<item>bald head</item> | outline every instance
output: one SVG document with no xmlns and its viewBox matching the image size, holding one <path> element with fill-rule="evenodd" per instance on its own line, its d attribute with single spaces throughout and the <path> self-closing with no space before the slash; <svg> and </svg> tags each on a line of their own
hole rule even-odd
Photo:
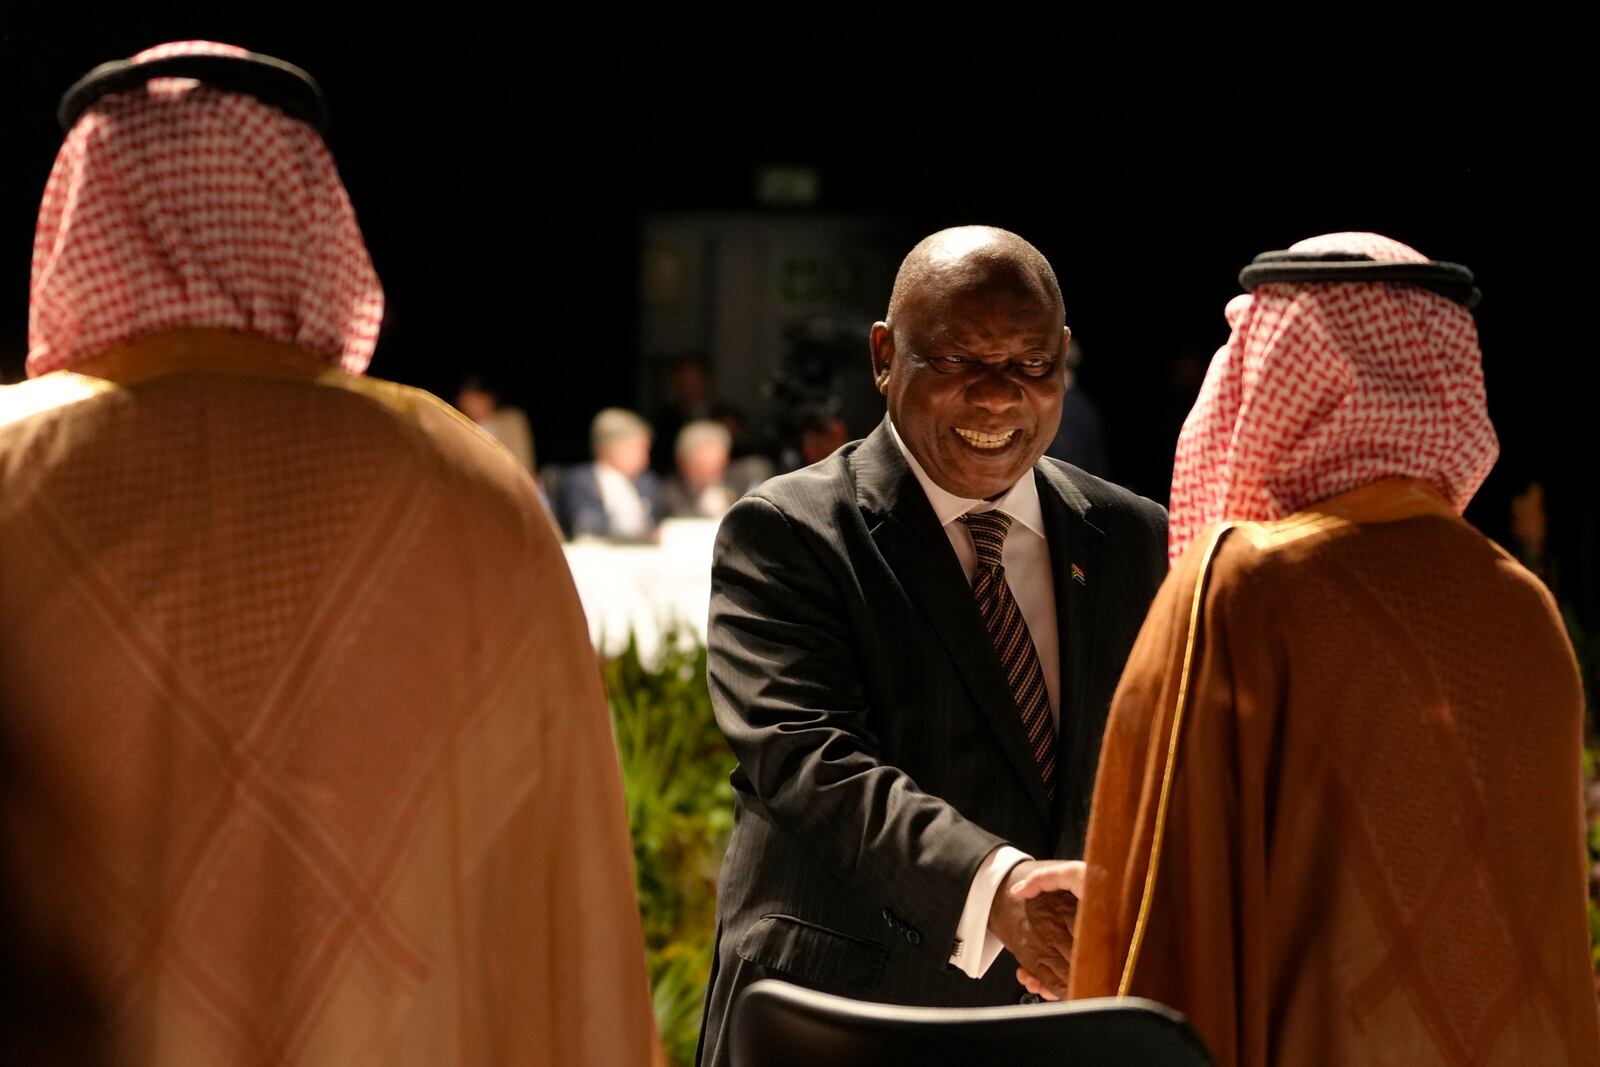
<svg viewBox="0 0 1600 1067">
<path fill-rule="evenodd" d="M 934 483 L 960 498 L 992 498 L 1014 485 L 1042 455 L 1057 431 L 1065 385 L 1064 347 L 1069 338 L 1059 286 L 1052 268 L 1039 251 L 1016 234 L 990 227 L 963 227 L 937 232 L 919 243 L 906 257 L 896 278 L 886 320 L 873 324 L 869 339 L 875 385 L 886 397 L 890 418 L 904 445 Z"/>
<path fill-rule="evenodd" d="M 1055 274 L 1047 259 L 1030 243 L 1011 231 L 987 226 L 965 226 L 941 230 L 923 239 L 908 253 L 897 272 L 885 320 L 892 330 L 910 307 L 958 292 L 998 291 L 1026 297 L 1053 311 L 1058 323 L 1064 320 L 1063 300 Z"/>
</svg>

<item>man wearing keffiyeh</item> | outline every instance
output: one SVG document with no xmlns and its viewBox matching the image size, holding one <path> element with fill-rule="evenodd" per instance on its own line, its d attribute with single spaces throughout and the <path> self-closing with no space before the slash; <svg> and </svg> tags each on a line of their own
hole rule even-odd
<svg viewBox="0 0 1600 1067">
<path fill-rule="evenodd" d="M 1487 412 L 1469 272 L 1372 233 L 1325 235 L 1261 257 L 1240 275 L 1248 292 L 1227 305 L 1232 337 L 1217 354 L 1177 446 L 1170 531 L 1174 570 L 1158 594 L 1115 696 L 1100 763 L 1084 865 L 1043 870 L 1019 895 L 1066 887 L 1082 888 L 1071 996 L 1149 996 L 1187 1014 L 1220 1064 L 1600 1064 L 1600 1038 L 1587 950 L 1580 758 L 1582 702 L 1573 656 L 1550 594 L 1528 571 L 1459 518 L 1498 455 Z"/>
<path fill-rule="evenodd" d="M 112 1063 L 648 1063 L 653 1039 L 620 782 L 594 655 L 553 526 L 514 458 L 443 403 L 417 390 L 361 377 L 376 344 L 384 298 L 349 201 L 317 126 L 321 93 L 299 69 L 222 44 L 187 42 L 158 47 L 85 78 L 62 102 L 68 133 L 46 187 L 34 246 L 27 383 L 0 391 L 0 702 L 5 755 L 23 774 L 6 789 L 0 868 L 31 950 L 75 971 L 101 1025 L 91 1044 Z"/>
</svg>

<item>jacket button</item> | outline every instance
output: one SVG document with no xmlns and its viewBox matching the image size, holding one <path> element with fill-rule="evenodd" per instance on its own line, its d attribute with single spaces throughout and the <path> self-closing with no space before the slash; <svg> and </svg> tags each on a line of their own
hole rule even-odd
<svg viewBox="0 0 1600 1067">
<path fill-rule="evenodd" d="M 1041 995 L 1030 993 L 1025 993 L 1019 999 L 1018 1003 L 1027 1005 L 1040 1003 L 1044 1000 Z"/>
<path fill-rule="evenodd" d="M 888 926 L 892 929 L 899 929 L 899 923 L 896 917 L 889 908 L 885 907 L 881 913 Z"/>
<path fill-rule="evenodd" d="M 905 934 L 906 940 L 910 943 L 914 945 L 920 944 L 921 938 L 919 932 L 913 929 L 906 929 Z"/>
</svg>

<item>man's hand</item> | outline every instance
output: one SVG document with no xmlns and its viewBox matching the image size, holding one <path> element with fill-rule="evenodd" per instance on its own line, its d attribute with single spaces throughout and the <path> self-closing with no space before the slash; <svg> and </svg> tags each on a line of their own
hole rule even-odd
<svg viewBox="0 0 1600 1067">
<path fill-rule="evenodd" d="M 1070 966 L 1077 898 L 1068 888 L 1082 889 L 1082 861 L 1026 861 L 1018 863 L 1008 873 L 996 892 L 990 911 L 989 928 L 1021 964 L 1017 979 L 1033 992 L 1051 999 L 1065 998 Z M 1076 874 L 1061 868 L 1076 868 Z"/>
<path fill-rule="evenodd" d="M 1021 899 L 1034 899 L 1045 893 L 1066 891 L 1076 898 L 1082 896 L 1086 873 L 1086 863 L 1082 860 L 1056 860 L 1052 861 L 1033 861 L 1013 868 L 1013 875 L 1027 865 L 1031 870 L 1017 878 L 1010 891 L 1015 896 Z"/>
<path fill-rule="evenodd" d="M 1082 893 L 1087 865 L 1081 860 L 1068 861 L 1031 861 L 1014 867 L 1002 888 L 1007 894 L 1031 907 L 1047 908 L 1066 915 L 1065 924 L 1070 938 L 1075 925 L 1077 902 Z M 1058 1000 L 1066 995 L 1065 974 L 1057 983 L 1043 971 L 1035 971 L 1018 955 L 1023 965 L 1017 972 L 1017 980 L 1032 993 L 1050 1000 Z"/>
</svg>

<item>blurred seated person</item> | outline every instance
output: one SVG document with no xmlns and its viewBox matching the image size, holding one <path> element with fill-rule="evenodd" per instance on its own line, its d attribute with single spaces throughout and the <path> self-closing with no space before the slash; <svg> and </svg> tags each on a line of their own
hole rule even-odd
<svg viewBox="0 0 1600 1067">
<path fill-rule="evenodd" d="M 556 517 L 568 538 L 594 537 L 621 540 L 650 540 L 662 515 L 660 479 L 648 469 L 652 436 L 651 428 L 638 414 L 623 408 L 607 408 L 596 414 L 591 426 L 591 445 L 594 462 L 574 468 L 564 473 L 556 490 Z"/>
<path fill-rule="evenodd" d="M 508 449 L 523 468 L 531 473 L 535 470 L 535 450 L 529 422 L 524 411 L 518 407 L 501 404 L 498 390 L 491 380 L 482 375 L 474 374 L 463 380 L 454 406 Z"/>
<path fill-rule="evenodd" d="M 711 420 L 697 420 L 686 424 L 677 436 L 675 454 L 678 471 L 663 487 L 664 514 L 674 518 L 720 518 L 742 493 L 728 482 L 730 462 L 731 434 L 722 423 Z"/>
</svg>

